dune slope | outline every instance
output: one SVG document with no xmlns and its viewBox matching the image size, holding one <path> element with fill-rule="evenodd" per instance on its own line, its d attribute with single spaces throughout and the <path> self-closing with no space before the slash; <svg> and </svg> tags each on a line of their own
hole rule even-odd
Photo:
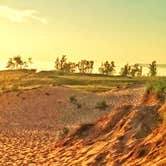
<svg viewBox="0 0 166 166">
<path fill-rule="evenodd" d="M 123 89 L 118 91 L 110 91 L 105 93 L 99 94 L 84 93 L 67 88 L 59 87 L 29 90 L 28 91 L 7 93 L 0 96 L 1 103 L 0 108 L 0 165 L 4 166 L 13 165 L 35 165 L 39 166 L 43 165 L 58 166 L 78 166 L 82 165 L 93 166 L 99 166 L 104 165 L 108 166 L 133 165 L 166 165 L 166 133 L 165 129 L 166 125 L 165 118 L 166 106 L 159 103 L 155 96 L 146 96 L 144 88 Z M 75 126 L 68 134 L 57 141 L 57 131 L 68 125 Z M 106 100 L 109 106 L 106 110 L 101 110 L 95 109 L 96 102 L 103 100 Z M 70 95 L 76 95 L 79 102 L 83 105 L 79 109 L 69 101 Z"/>
</svg>

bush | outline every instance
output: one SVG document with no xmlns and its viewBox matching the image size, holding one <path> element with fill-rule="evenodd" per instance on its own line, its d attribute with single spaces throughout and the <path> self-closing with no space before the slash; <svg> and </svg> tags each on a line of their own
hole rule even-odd
<svg viewBox="0 0 166 166">
<path fill-rule="evenodd" d="M 76 104 L 78 109 L 82 107 L 83 106 L 79 103 Z"/>
<path fill-rule="evenodd" d="M 84 123 L 86 124 L 82 124 L 80 127 L 80 128 L 77 129 L 75 133 L 75 136 L 83 138 L 87 136 L 91 130 L 92 129 L 94 128 L 94 124 L 88 123 Z"/>
<path fill-rule="evenodd" d="M 11 87 L 11 91 L 17 92 L 18 90 L 19 92 L 19 86 L 15 84 Z"/>
<path fill-rule="evenodd" d="M 71 103 L 76 104 L 77 103 L 77 99 L 75 95 L 72 95 L 69 99 Z"/>
<path fill-rule="evenodd" d="M 75 95 L 74 95 L 69 98 L 69 99 L 72 104 L 76 105 L 78 109 L 82 107 L 82 106 L 78 101 Z"/>
<path fill-rule="evenodd" d="M 152 81 L 147 84 L 147 92 L 148 94 L 152 93 L 156 93 L 158 97 L 161 101 L 165 101 L 166 97 L 166 81 L 164 80 L 158 80 L 156 81 Z"/>
<path fill-rule="evenodd" d="M 95 108 L 97 109 L 104 110 L 108 107 L 109 107 L 106 102 L 106 101 L 103 100 L 103 101 L 97 103 Z"/>
<path fill-rule="evenodd" d="M 69 128 L 68 127 L 64 127 L 63 130 L 63 135 L 67 135 L 69 132 Z"/>
</svg>

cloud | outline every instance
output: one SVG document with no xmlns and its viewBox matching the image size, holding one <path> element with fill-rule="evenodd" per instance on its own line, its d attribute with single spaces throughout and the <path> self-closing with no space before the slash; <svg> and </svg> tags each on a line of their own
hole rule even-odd
<svg viewBox="0 0 166 166">
<path fill-rule="evenodd" d="M 7 19 L 12 22 L 17 23 L 23 23 L 28 21 L 29 20 L 33 20 L 41 22 L 43 24 L 47 24 L 47 20 L 45 18 L 38 16 L 39 12 L 40 11 L 26 9 L 24 10 L 11 8 L 7 6 L 0 6 L 0 17 L 3 18 Z"/>
</svg>

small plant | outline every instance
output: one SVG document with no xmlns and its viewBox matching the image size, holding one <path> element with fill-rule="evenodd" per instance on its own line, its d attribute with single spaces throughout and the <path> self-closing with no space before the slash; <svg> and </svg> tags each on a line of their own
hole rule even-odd
<svg viewBox="0 0 166 166">
<path fill-rule="evenodd" d="M 63 130 L 63 135 L 67 135 L 69 132 L 69 128 L 68 127 L 64 127 Z"/>
<path fill-rule="evenodd" d="M 72 95 L 69 99 L 71 100 L 69 101 L 73 104 L 76 104 L 77 103 L 77 99 L 75 95 Z"/>
<path fill-rule="evenodd" d="M 82 107 L 83 106 L 79 103 L 76 104 L 78 109 Z"/>
<path fill-rule="evenodd" d="M 15 84 L 11 87 L 11 91 L 15 91 L 15 92 L 19 91 L 19 86 Z"/>
<path fill-rule="evenodd" d="M 83 137 L 82 138 L 87 136 L 91 130 L 92 129 L 94 128 L 94 124 L 90 123 L 84 123 L 86 124 L 82 124 L 80 127 L 80 129 L 79 127 L 75 133 L 75 136 L 79 137 Z"/>
<path fill-rule="evenodd" d="M 72 104 L 76 105 L 79 110 L 82 106 L 78 101 L 75 95 L 74 95 L 69 98 L 69 99 Z"/>
<path fill-rule="evenodd" d="M 102 110 L 106 110 L 107 107 L 109 107 L 106 102 L 106 101 L 103 100 L 103 101 L 97 103 L 95 108 L 98 109 Z"/>
</svg>

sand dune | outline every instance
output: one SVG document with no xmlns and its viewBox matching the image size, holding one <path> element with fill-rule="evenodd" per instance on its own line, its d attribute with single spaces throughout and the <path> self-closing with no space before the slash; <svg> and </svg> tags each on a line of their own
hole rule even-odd
<svg viewBox="0 0 166 166">
<path fill-rule="evenodd" d="M 0 165 L 4 166 L 13 165 L 34 165 L 71 166 L 90 165 L 94 166 L 101 165 L 134 165 L 164 165 L 166 156 L 165 149 L 166 141 L 165 122 L 161 123 L 160 117 L 157 111 L 160 107 L 159 102 L 155 99 L 151 106 L 148 100 L 143 100 L 145 96 L 145 89 L 141 87 L 117 90 L 107 92 L 98 94 L 90 93 L 85 93 L 68 88 L 58 87 L 48 87 L 50 88 L 37 89 L 7 93 L 0 96 L 1 103 L 0 108 Z M 102 100 L 106 100 L 109 106 L 106 110 L 99 110 L 95 108 L 96 103 Z M 78 108 L 69 101 L 70 95 L 75 95 L 81 104 L 81 108 Z M 59 136 L 60 131 L 67 125 L 71 131 L 65 138 Z M 165 107 L 163 107 L 161 112 L 165 112 Z"/>
</svg>

